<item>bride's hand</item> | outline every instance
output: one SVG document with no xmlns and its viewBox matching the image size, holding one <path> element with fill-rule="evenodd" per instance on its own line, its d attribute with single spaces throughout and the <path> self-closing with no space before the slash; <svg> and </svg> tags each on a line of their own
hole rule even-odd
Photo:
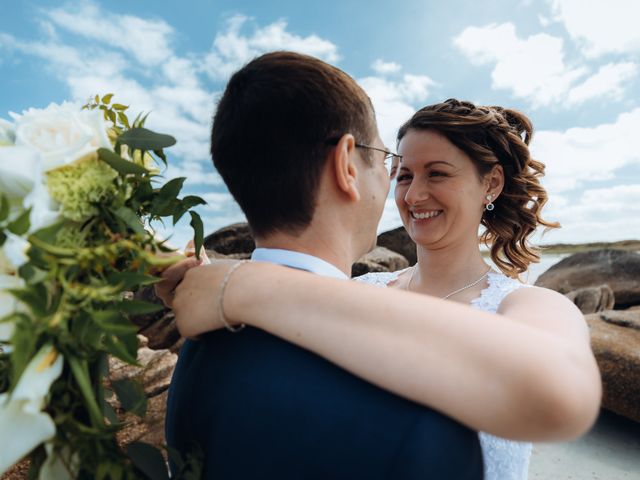
<svg viewBox="0 0 640 480">
<path fill-rule="evenodd" d="M 233 266 L 240 262 L 236 260 L 213 260 L 209 264 L 200 266 L 196 268 L 185 268 L 182 280 L 175 289 L 172 304 L 178 329 L 183 336 L 193 337 L 209 331 L 217 330 L 224 327 L 220 312 L 221 306 L 222 284 L 227 274 Z M 226 321 L 232 324 L 227 316 Z"/>
<path fill-rule="evenodd" d="M 172 308 L 175 289 L 183 279 L 187 271 L 198 266 L 211 263 L 202 247 L 200 254 L 200 260 L 195 258 L 195 250 L 193 241 L 192 240 L 187 243 L 184 251 L 185 259 L 178 262 L 165 269 L 161 275 L 162 281 L 154 285 L 155 295 L 159 297 L 168 308 Z"/>
</svg>

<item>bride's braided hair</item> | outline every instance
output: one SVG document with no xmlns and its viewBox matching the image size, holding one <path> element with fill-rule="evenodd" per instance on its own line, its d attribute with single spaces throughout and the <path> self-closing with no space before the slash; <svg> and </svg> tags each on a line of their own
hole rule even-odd
<svg viewBox="0 0 640 480">
<path fill-rule="evenodd" d="M 541 216 L 541 211 L 548 199 L 547 194 L 539 180 L 544 174 L 544 164 L 531 158 L 529 146 L 533 133 L 533 126 L 525 115 L 517 111 L 496 106 L 477 106 L 469 102 L 450 99 L 444 102 L 422 108 L 400 128 L 397 138 L 399 142 L 409 130 L 431 129 L 440 133 L 461 150 L 474 162 L 480 176 L 488 174 L 497 163 L 503 167 L 505 181 L 502 193 L 494 202 L 494 211 L 485 211 L 480 223 L 486 228 L 479 240 L 489 247 L 493 262 L 504 274 L 514 278 L 527 269 L 530 263 L 537 263 L 540 259 L 538 250 L 529 243 L 529 238 L 539 224 L 548 228 L 558 228 L 560 224 L 545 221 Z"/>
</svg>

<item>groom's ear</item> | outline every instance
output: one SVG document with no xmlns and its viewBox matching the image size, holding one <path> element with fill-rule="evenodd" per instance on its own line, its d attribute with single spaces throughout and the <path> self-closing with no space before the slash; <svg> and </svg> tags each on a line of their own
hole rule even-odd
<svg viewBox="0 0 640 480">
<path fill-rule="evenodd" d="M 330 159 L 332 163 L 336 187 L 353 201 L 357 201 L 361 198 L 357 186 L 357 178 L 358 172 L 355 161 L 356 159 L 356 143 L 353 134 L 345 134 L 339 140 Z"/>
</svg>

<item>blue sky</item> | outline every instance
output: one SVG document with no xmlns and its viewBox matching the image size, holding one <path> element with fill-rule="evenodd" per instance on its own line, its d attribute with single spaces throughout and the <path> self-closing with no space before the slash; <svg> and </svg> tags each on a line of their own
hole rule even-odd
<svg viewBox="0 0 640 480">
<path fill-rule="evenodd" d="M 366 89 L 375 105 L 383 141 L 393 147 L 396 128 L 419 107 L 451 97 L 516 108 L 531 116 L 537 131 L 532 144 L 533 156 L 547 164 L 545 184 L 551 195 L 545 217 L 562 222 L 563 229 L 549 233 L 542 243 L 608 241 L 640 237 L 640 33 L 640 3 L 635 0 L 585 1 L 578 0 L 488 1 L 455 0 L 349 1 L 306 2 L 286 0 L 264 2 L 243 0 L 153 1 L 26 1 L 5 4 L 0 23 L 0 117 L 8 118 L 8 113 L 68 100 L 81 102 L 94 93 L 115 92 L 119 102 L 131 105 L 132 111 L 152 111 L 148 124 L 153 129 L 176 136 L 179 144 L 170 150 L 169 177 L 188 176 L 186 192 L 204 195 L 210 205 L 201 209 L 207 233 L 243 218 L 208 159 L 208 132 L 215 103 L 231 73 L 253 57 L 269 50 L 293 49 L 320 57 L 347 71 Z M 390 198 L 379 229 L 383 231 L 402 224 Z M 181 246 L 190 235 L 187 225 L 178 225 L 172 241 Z"/>
</svg>

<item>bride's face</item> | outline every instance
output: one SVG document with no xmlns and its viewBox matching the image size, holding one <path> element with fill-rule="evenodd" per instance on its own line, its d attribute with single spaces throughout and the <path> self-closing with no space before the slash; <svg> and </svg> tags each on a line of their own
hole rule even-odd
<svg viewBox="0 0 640 480">
<path fill-rule="evenodd" d="M 395 190 L 395 200 L 405 227 L 410 236 L 417 244 L 429 249 L 436 249 L 470 241 L 477 241 L 478 230 L 486 200 L 487 185 L 480 177 L 474 164 L 470 158 L 440 133 L 430 130 L 409 130 L 399 143 L 399 154 L 403 156 L 397 176 L 397 184 Z"/>
</svg>

